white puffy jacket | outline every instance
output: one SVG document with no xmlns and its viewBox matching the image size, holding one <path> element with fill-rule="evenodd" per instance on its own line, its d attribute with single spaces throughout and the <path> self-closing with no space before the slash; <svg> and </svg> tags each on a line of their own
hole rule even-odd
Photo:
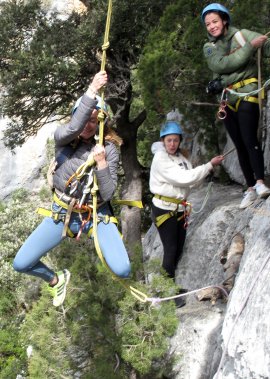
<svg viewBox="0 0 270 379">
<path fill-rule="evenodd" d="M 175 155 L 171 155 L 166 152 L 163 142 L 155 142 L 152 146 L 151 150 L 154 155 L 150 171 L 150 191 L 154 194 L 160 195 L 177 199 L 187 199 L 191 188 L 201 183 L 201 182 L 210 172 L 213 168 L 212 163 L 203 164 L 193 169 L 189 160 L 184 157 L 180 152 Z M 159 208 L 166 210 L 176 210 L 176 204 L 159 199 L 153 198 L 153 204 Z M 183 207 L 179 204 L 178 209 L 179 211 L 183 210 Z"/>
</svg>

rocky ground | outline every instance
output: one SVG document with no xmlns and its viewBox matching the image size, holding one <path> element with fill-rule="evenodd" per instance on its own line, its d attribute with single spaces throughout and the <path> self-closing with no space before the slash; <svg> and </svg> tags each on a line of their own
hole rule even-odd
<svg viewBox="0 0 270 379">
<path fill-rule="evenodd" d="M 187 305 L 177 310 L 179 321 L 178 331 L 171 341 L 171 353 L 175 354 L 177 358 L 171 378 L 180 379 L 252 379 L 270 378 L 270 324 L 268 315 L 270 310 L 269 293 L 269 284 L 270 263 L 267 259 L 269 254 L 269 232 L 270 200 L 257 200 L 252 206 L 245 210 L 240 210 L 239 206 L 243 191 L 242 186 L 234 184 L 225 186 L 214 183 L 207 203 L 199 213 L 194 213 L 200 210 L 207 192 L 207 182 L 193 193 L 190 199 L 193 205 L 194 212 L 191 217 L 183 256 L 179 264 L 176 281 L 182 286 L 192 291 L 207 286 L 220 286 L 226 278 L 226 271 L 221 261 L 222 255 L 230 249 L 236 235 L 241 236 L 243 243 L 243 250 L 239 270 L 233 277 L 235 281 L 234 286 L 227 300 L 223 297 L 217 298 L 210 298 L 203 301 L 198 301 L 198 293 L 187 296 Z M 144 239 L 144 254 L 146 260 L 155 257 L 162 257 L 162 249 L 156 229 L 153 224 Z"/>
</svg>

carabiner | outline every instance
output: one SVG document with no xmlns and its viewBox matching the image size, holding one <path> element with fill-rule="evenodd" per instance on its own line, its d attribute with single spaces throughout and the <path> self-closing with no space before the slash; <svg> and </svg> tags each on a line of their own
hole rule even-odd
<svg viewBox="0 0 270 379">
<path fill-rule="evenodd" d="M 220 101 L 220 104 L 219 109 L 217 113 L 217 117 L 221 120 L 225 119 L 227 115 L 227 113 L 225 109 L 227 104 L 226 88 L 224 89 L 223 89 Z"/>
<path fill-rule="evenodd" d="M 223 101 L 220 105 L 219 109 L 217 113 L 217 117 L 221 120 L 225 119 L 227 115 L 227 113 L 225 109 L 226 107 L 226 103 Z"/>
</svg>

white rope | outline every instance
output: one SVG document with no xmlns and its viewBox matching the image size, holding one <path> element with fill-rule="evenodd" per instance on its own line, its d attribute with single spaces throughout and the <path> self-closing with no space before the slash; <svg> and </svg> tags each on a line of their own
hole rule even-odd
<svg viewBox="0 0 270 379">
<path fill-rule="evenodd" d="M 201 212 L 204 208 L 209 198 L 211 189 L 212 189 L 213 182 L 211 180 L 208 184 L 207 189 L 207 191 L 204 199 L 202 203 L 202 205 L 200 209 L 196 211 L 192 208 L 192 213 L 197 214 Z"/>
<path fill-rule="evenodd" d="M 239 97 L 244 97 L 253 95 L 257 95 L 260 92 L 270 84 L 270 79 L 268 79 L 261 88 L 259 88 L 256 90 L 252 91 L 248 93 L 240 93 L 232 89 L 228 88 L 226 88 L 226 92 L 228 92 L 233 95 L 235 95 Z"/>
<path fill-rule="evenodd" d="M 157 297 L 151 298 L 147 298 L 146 300 L 152 303 L 153 306 L 157 304 L 158 303 L 165 301 L 172 300 L 177 299 L 175 298 L 185 297 L 188 295 L 194 294 L 201 291 L 212 288 L 216 288 L 220 290 L 227 299 L 229 295 L 225 288 L 219 285 L 211 285 L 206 287 L 205 287 L 189 291 L 182 294 L 172 296 L 168 297 L 161 298 Z"/>
</svg>

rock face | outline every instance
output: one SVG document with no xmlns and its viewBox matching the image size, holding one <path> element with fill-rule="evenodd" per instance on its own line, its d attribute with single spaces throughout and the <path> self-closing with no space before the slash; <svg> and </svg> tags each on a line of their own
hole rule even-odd
<svg viewBox="0 0 270 379">
<path fill-rule="evenodd" d="M 241 199 L 242 190 L 240 186 L 221 186 L 214 183 L 209 201 L 201 212 L 193 215 L 188 230 L 184 253 L 178 268 L 176 282 L 185 288 L 193 290 L 209 286 L 221 285 L 225 278 L 224 267 L 219 260 L 224 250 L 228 249 L 235 235 L 240 232 L 245 242 L 243 254 L 233 288 L 229 295 L 228 302 L 220 298 L 213 306 L 210 301 L 199 302 L 194 295 L 187 296 L 187 306 L 177 310 L 179 317 L 179 326 L 176 334 L 171 341 L 171 351 L 178 357 L 174 369 L 175 379 L 247 379 L 251 378 L 262 379 L 270 378 L 270 323 L 269 319 L 270 303 L 269 299 L 270 287 L 269 281 L 270 267 L 269 247 L 270 237 L 269 233 L 270 199 L 264 200 L 258 199 L 252 206 L 245 210 L 239 210 L 238 206 Z M 144 254 L 145 260 L 162 256 L 162 247 L 156 228 L 152 225 L 144 240 Z M 206 185 L 194 192 L 190 199 L 196 212 L 200 208 L 206 193 Z"/>
<path fill-rule="evenodd" d="M 263 128 L 262 133 L 262 137 L 265 142 L 264 141 L 263 147 L 264 151 L 265 169 L 267 175 L 270 175 L 270 123 L 268 122 L 266 122 L 266 124 Z M 270 120 L 270 91 L 268 91 L 267 101 L 265 109 L 265 118 L 266 120 Z"/>
<path fill-rule="evenodd" d="M 2 200 L 9 196 L 14 190 L 22 187 L 30 191 L 38 191 L 45 182 L 45 178 L 42 177 L 41 170 L 46 163 L 46 146 L 47 140 L 53 137 L 55 126 L 51 125 L 45 126 L 39 131 L 35 137 L 31 137 L 22 147 L 15 149 L 14 153 L 5 147 L 2 138 L 6 122 L 3 118 L 0 122 L 0 149 L 1 153 L 0 168 L 1 175 L 0 180 L 0 200 Z"/>
</svg>

